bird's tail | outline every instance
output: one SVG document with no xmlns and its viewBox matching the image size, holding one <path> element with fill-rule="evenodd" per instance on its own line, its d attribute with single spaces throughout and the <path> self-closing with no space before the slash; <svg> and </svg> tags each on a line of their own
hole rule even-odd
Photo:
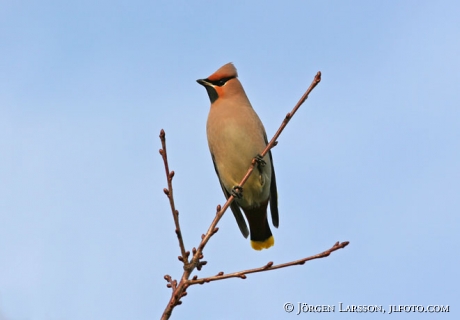
<svg viewBox="0 0 460 320">
<path fill-rule="evenodd" d="M 267 216 L 267 212 L 268 200 L 264 202 L 258 207 L 243 209 L 244 212 L 249 224 L 251 245 L 253 249 L 257 250 L 268 249 L 274 245 L 274 237 L 273 237 L 268 223 Z"/>
</svg>

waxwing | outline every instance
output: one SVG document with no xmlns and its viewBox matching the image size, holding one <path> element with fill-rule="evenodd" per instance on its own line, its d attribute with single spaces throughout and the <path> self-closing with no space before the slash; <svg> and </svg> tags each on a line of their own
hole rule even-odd
<svg viewBox="0 0 460 320">
<path fill-rule="evenodd" d="M 196 81 L 205 87 L 211 102 L 210 110 L 207 121 L 207 135 L 208 143 L 215 169 L 226 199 L 232 194 L 236 196 L 230 207 L 245 238 L 250 234 L 251 246 L 256 250 L 266 249 L 274 245 L 274 240 L 267 219 L 267 208 L 269 202 L 273 226 L 278 227 L 279 223 L 277 200 L 277 188 L 272 156 L 270 150 L 263 159 L 259 157 L 256 167 L 242 189 L 238 185 L 250 166 L 252 159 L 258 156 L 265 148 L 268 143 L 264 127 L 258 116 L 252 107 L 238 78 L 237 71 L 233 64 L 227 63 L 207 78 Z M 242 209 L 249 224 L 249 232 L 240 208 Z"/>
</svg>

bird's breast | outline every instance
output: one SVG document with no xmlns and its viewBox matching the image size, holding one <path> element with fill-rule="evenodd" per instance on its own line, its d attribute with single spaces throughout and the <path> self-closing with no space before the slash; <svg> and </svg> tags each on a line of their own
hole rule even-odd
<svg viewBox="0 0 460 320">
<path fill-rule="evenodd" d="M 208 142 L 210 150 L 213 155 L 216 166 L 222 183 L 229 192 L 235 186 L 237 186 L 246 173 L 254 157 L 265 149 L 264 130 L 257 115 L 231 114 L 224 116 L 214 118 L 211 112 L 208 118 L 207 130 Z M 268 199 L 271 174 L 271 165 L 269 157 L 265 155 L 264 160 L 267 164 L 261 168 L 256 167 L 243 188 L 243 198 L 238 200 L 239 204 L 244 207 L 257 205 L 262 202 Z"/>
</svg>

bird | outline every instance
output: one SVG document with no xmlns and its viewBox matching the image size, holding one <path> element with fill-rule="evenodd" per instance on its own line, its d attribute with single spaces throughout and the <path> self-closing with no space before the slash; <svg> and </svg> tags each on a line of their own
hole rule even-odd
<svg viewBox="0 0 460 320">
<path fill-rule="evenodd" d="M 268 222 L 267 211 L 269 202 L 273 227 L 278 228 L 279 224 L 278 204 L 276 180 L 271 150 L 262 158 L 259 153 L 263 151 L 268 143 L 264 126 L 251 104 L 238 78 L 237 70 L 232 63 L 227 63 L 220 68 L 207 78 L 196 81 L 206 88 L 211 104 L 206 126 L 208 144 L 215 170 L 226 199 L 233 195 L 235 199 L 230 206 L 241 232 L 246 239 L 250 233 L 250 240 L 252 248 L 256 250 L 268 249 L 274 245 L 274 239 Z M 256 158 L 256 167 L 245 184 L 242 188 L 238 185 L 248 170 L 253 158 Z M 249 230 L 240 209 L 242 209 L 249 225 Z"/>
</svg>

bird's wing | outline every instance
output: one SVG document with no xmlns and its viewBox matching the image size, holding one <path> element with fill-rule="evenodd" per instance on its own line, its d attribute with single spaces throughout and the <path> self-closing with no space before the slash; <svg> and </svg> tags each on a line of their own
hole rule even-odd
<svg viewBox="0 0 460 320">
<path fill-rule="evenodd" d="M 272 220 L 274 227 L 278 228 L 279 224 L 278 202 L 278 197 L 277 190 L 276 179 L 273 160 L 271 150 L 268 152 L 271 164 L 271 174 L 270 195 L 270 208 Z M 266 134 L 264 134 L 265 143 L 268 144 L 268 140 L 267 139 Z"/>
<path fill-rule="evenodd" d="M 246 239 L 249 235 L 249 231 L 246 222 L 238 205 L 235 200 L 233 201 L 230 206 L 238 225 L 241 232 Z M 224 186 L 220 178 L 215 161 L 214 156 L 215 155 L 211 154 L 213 162 L 214 168 L 218 177 L 220 184 L 226 198 L 227 199 L 231 196 Z"/>
</svg>

